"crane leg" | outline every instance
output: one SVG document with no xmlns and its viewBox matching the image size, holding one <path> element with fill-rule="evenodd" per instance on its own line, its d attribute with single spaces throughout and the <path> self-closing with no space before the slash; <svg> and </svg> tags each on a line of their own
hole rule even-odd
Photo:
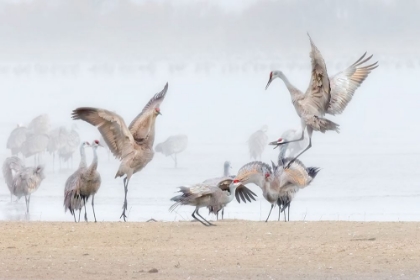
<svg viewBox="0 0 420 280">
<path fill-rule="evenodd" d="M 97 222 L 95 213 L 94 204 L 94 199 L 95 195 L 93 195 L 92 198 L 92 206 L 95 222 L 96 223 Z"/>
<path fill-rule="evenodd" d="M 199 219 L 194 215 L 196 213 L 197 209 L 195 210 L 194 211 L 192 214 L 192 217 L 196 220 L 203 224 L 205 226 L 210 226 Z"/>
<path fill-rule="evenodd" d="M 78 222 L 80 222 L 81 211 L 81 207 L 79 210 L 79 215 Z"/>
<path fill-rule="evenodd" d="M 274 206 L 274 204 L 272 204 L 271 207 L 269 214 L 266 220 L 264 221 L 267 222 L 271 214 L 272 210 Z"/>
<path fill-rule="evenodd" d="M 289 202 L 288 209 L 288 221 L 290 221 L 290 204 Z"/>
<path fill-rule="evenodd" d="M 291 160 L 289 162 L 286 167 L 287 168 L 289 168 L 292 163 L 301 155 L 313 146 L 311 144 L 312 128 L 308 127 L 307 130 L 308 130 L 308 134 L 309 142 L 307 147 L 303 150 L 296 156 Z"/>
<path fill-rule="evenodd" d="M 127 199 L 128 187 L 129 179 L 126 177 L 125 176 L 123 183 L 124 181 L 124 185 L 125 197 L 123 207 L 123 211 L 120 217 L 124 219 L 125 222 L 127 217 L 125 213 L 125 212 L 127 209 Z"/>
<path fill-rule="evenodd" d="M 85 213 L 84 218 L 87 223 L 88 221 L 86 209 L 86 198 L 84 197 L 83 199 L 84 203 Z"/>
<path fill-rule="evenodd" d="M 278 221 L 280 220 L 281 214 L 281 205 L 282 204 L 278 203 L 279 208 L 279 212 Z"/>
<path fill-rule="evenodd" d="M 204 221 L 208 223 L 208 225 L 212 226 L 216 226 L 215 225 L 206 220 L 206 219 L 199 214 L 199 210 L 197 209 L 196 211 L 197 215 L 203 219 Z"/>
<path fill-rule="evenodd" d="M 224 206 L 222 209 L 222 221 L 224 218 Z"/>
</svg>

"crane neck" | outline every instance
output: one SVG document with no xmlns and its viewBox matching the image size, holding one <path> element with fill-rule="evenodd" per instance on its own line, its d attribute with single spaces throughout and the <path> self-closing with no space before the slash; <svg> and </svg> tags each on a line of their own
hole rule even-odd
<svg viewBox="0 0 420 280">
<path fill-rule="evenodd" d="M 292 100 L 293 102 L 301 97 L 301 93 L 295 86 L 291 84 L 287 77 L 282 73 L 284 72 L 280 72 L 278 75 L 279 78 L 282 79 L 288 90 L 292 98 Z"/>
<path fill-rule="evenodd" d="M 227 195 L 227 203 L 229 203 L 234 199 L 235 195 L 235 194 L 237 187 L 235 184 L 231 184 L 229 187 L 229 191 L 230 193 L 231 194 Z"/>
<path fill-rule="evenodd" d="M 80 152 L 81 160 L 79 166 L 79 168 L 86 167 L 87 163 L 86 164 L 86 159 L 85 148 L 83 144 L 80 147 Z"/>
<path fill-rule="evenodd" d="M 93 159 L 91 165 L 89 166 L 88 173 L 91 174 L 95 171 L 96 171 L 98 165 L 98 161 L 97 150 L 96 152 L 97 148 L 98 147 L 94 147 L 92 148 L 93 152 Z"/>
</svg>

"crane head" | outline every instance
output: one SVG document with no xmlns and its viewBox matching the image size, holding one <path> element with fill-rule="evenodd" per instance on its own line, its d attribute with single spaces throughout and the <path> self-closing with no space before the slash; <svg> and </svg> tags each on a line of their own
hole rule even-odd
<svg viewBox="0 0 420 280">
<path fill-rule="evenodd" d="M 158 107 L 156 107 L 155 110 L 156 117 L 158 115 L 162 115 L 160 111 L 160 108 Z"/>
<path fill-rule="evenodd" d="M 282 72 L 280 71 L 272 71 L 271 73 L 270 71 L 269 80 L 265 88 L 267 91 L 267 89 L 271 83 L 275 78 L 280 78 L 282 74 Z"/>
<path fill-rule="evenodd" d="M 90 143 L 86 141 L 81 144 L 85 147 L 90 146 Z"/>
<path fill-rule="evenodd" d="M 96 148 L 98 147 L 102 147 L 104 146 L 100 144 L 99 140 L 94 140 L 92 144 L 92 147 Z"/>
<path fill-rule="evenodd" d="M 284 144 L 284 140 L 283 138 L 279 138 L 278 140 L 270 142 L 269 145 L 273 145 L 275 146 L 274 149 L 283 144 Z"/>
</svg>

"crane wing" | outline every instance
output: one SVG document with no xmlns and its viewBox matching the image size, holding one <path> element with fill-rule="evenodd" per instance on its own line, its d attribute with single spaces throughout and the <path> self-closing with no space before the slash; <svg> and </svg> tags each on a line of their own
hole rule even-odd
<svg viewBox="0 0 420 280">
<path fill-rule="evenodd" d="M 308 89 L 304 97 L 300 102 L 304 107 L 304 108 L 308 108 L 308 113 L 312 114 L 315 112 L 325 112 L 327 108 L 330 101 L 330 84 L 329 80 L 326 66 L 323 58 L 320 52 L 315 45 L 308 33 L 311 45 L 310 59 L 311 57 L 312 70 L 310 84 Z"/>
<path fill-rule="evenodd" d="M 372 70 L 378 67 L 378 62 L 369 65 L 361 66 L 365 63 L 371 59 L 373 55 L 372 55 L 365 59 L 366 53 L 354 63 L 343 71 L 330 78 L 331 94 L 331 98 L 327 112 L 329 114 L 333 115 L 337 114 L 341 114 L 351 100 L 356 90 L 363 82 L 367 77 Z"/>
<path fill-rule="evenodd" d="M 292 184 L 299 187 L 299 188 L 303 188 L 307 186 L 311 181 L 312 180 L 309 176 L 305 166 L 304 165 L 300 160 L 296 159 L 290 166 L 289 168 L 285 169 L 284 168 L 280 178 L 281 186 L 282 187 L 287 185 L 288 184 Z M 287 162 L 291 160 L 291 158 L 288 158 L 284 160 Z"/>
<path fill-rule="evenodd" d="M 132 135 L 137 142 L 141 142 L 143 140 L 149 135 L 151 127 L 150 117 L 154 112 L 156 108 L 158 108 L 164 99 L 168 88 L 168 84 L 167 82 L 163 90 L 152 97 L 143 109 L 141 113 L 133 120 L 129 126 L 129 130 Z"/>
<path fill-rule="evenodd" d="M 81 119 L 97 127 L 111 151 L 117 159 L 121 159 L 132 151 L 134 143 L 134 140 L 123 119 L 117 114 L 104 109 L 88 107 L 80 107 L 72 111 L 72 118 L 75 120 Z"/>
<path fill-rule="evenodd" d="M 250 200 L 257 200 L 254 198 L 258 196 L 248 188 L 245 185 L 241 184 L 236 189 L 235 194 L 236 200 L 240 203 L 241 199 L 245 204 L 248 200 L 248 202 L 253 202 Z M 224 180 L 219 182 L 217 186 L 224 191 L 229 191 L 229 187 L 233 180 L 234 179 L 226 179 Z"/>
</svg>

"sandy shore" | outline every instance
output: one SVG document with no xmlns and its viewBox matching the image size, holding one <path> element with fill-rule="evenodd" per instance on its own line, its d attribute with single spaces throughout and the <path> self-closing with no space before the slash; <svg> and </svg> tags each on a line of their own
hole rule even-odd
<svg viewBox="0 0 420 280">
<path fill-rule="evenodd" d="M 420 277 L 420 245 L 418 233 L 420 228 L 420 223 L 296 222 L 274 222 L 224 221 L 213 227 L 205 227 L 200 224 L 191 222 L 107 223 L 95 223 L 1 222 L 0 261 L 0 278 L 15 279 L 19 278 L 56 279 L 112 279 L 131 278 L 154 279 L 333 279 L 347 278 L 382 279 L 411 279 Z"/>
</svg>

